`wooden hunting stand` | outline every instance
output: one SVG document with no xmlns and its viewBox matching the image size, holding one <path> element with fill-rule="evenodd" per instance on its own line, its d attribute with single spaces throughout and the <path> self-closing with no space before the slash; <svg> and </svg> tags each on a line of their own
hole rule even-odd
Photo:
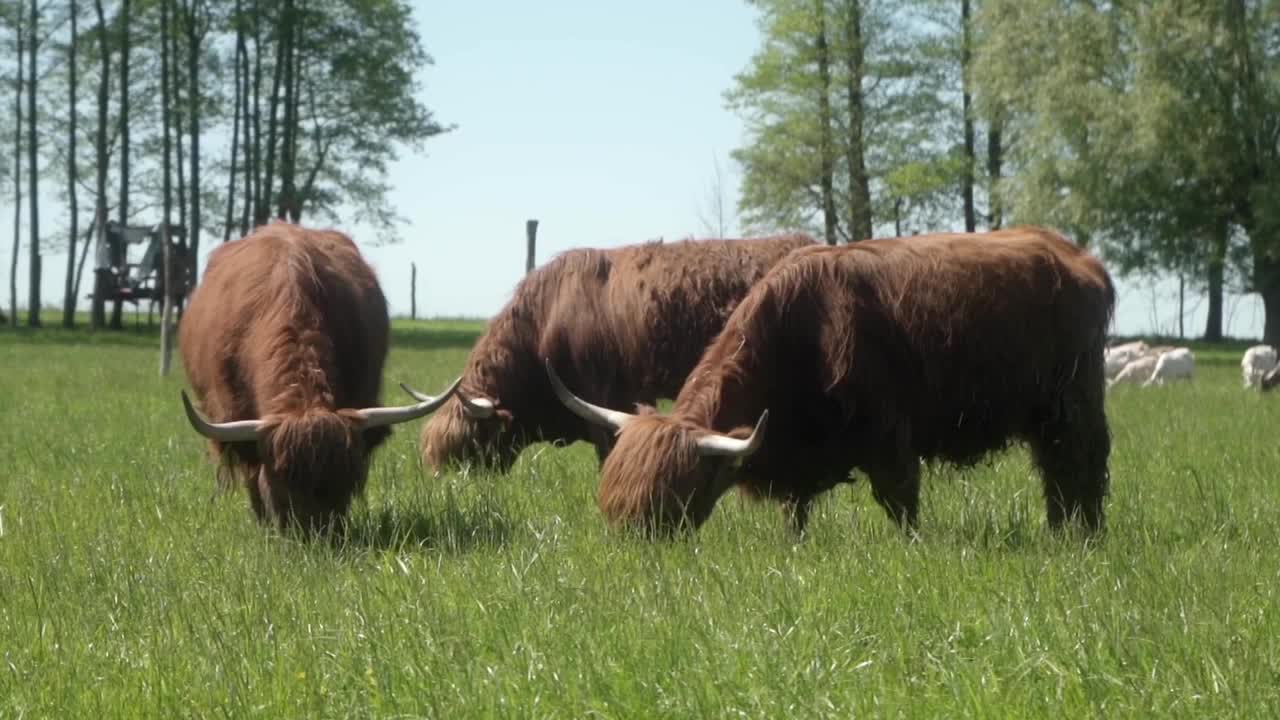
<svg viewBox="0 0 1280 720">
<path fill-rule="evenodd" d="M 151 300 L 151 309 L 165 298 L 167 285 L 171 285 L 169 296 L 179 309 L 179 317 L 185 299 L 193 284 L 190 270 L 189 253 L 185 240 L 185 229 L 180 226 L 170 225 L 166 234 L 163 223 L 152 226 L 128 226 L 108 220 L 97 234 L 93 293 L 89 296 L 92 302 L 92 323 L 94 327 L 105 327 L 105 308 L 108 301 L 132 303 L 136 308 L 142 300 Z M 138 262 L 130 262 L 129 246 L 145 244 L 145 249 Z M 166 256 L 171 264 L 168 284 L 164 270 Z M 170 239 L 165 253 L 165 237 Z"/>
</svg>

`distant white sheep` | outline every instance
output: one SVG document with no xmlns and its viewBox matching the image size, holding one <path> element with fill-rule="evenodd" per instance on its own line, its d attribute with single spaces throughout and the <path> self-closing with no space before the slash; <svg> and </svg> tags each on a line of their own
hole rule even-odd
<svg viewBox="0 0 1280 720">
<path fill-rule="evenodd" d="M 1183 347 L 1172 349 L 1161 354 L 1149 379 L 1143 384 L 1144 386 L 1161 385 L 1176 380 L 1189 380 L 1193 378 L 1195 365 L 1194 356 L 1190 349 Z"/>
<path fill-rule="evenodd" d="M 1107 378 L 1114 379 L 1132 361 L 1148 353 L 1149 348 L 1144 341 L 1140 340 L 1107 348 L 1105 352 L 1105 372 Z"/>
<path fill-rule="evenodd" d="M 1140 385 L 1145 383 L 1151 377 L 1159 358 L 1155 355 L 1142 355 L 1130 361 L 1112 378 L 1108 380 L 1107 387 L 1111 387 L 1118 384 L 1129 384 Z"/>
<path fill-rule="evenodd" d="M 1257 345 L 1247 349 L 1242 358 L 1241 363 L 1243 384 L 1245 388 L 1259 388 L 1263 377 L 1277 365 L 1277 351 L 1269 345 Z"/>
</svg>

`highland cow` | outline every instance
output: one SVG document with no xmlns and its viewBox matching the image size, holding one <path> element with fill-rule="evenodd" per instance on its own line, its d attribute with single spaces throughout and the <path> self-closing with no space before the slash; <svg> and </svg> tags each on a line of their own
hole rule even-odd
<svg viewBox="0 0 1280 720">
<path fill-rule="evenodd" d="M 296 524 L 307 530 L 327 530 L 344 517 L 352 498 L 364 490 L 371 453 L 390 435 L 390 425 L 422 417 L 443 403 L 457 387 L 457 382 L 441 396 L 403 407 L 378 407 L 383 366 L 388 349 L 389 323 L 386 301 L 374 273 L 351 240 L 338 232 L 311 230 L 276 221 L 242 239 L 223 244 L 211 253 L 203 281 L 194 291 L 180 328 L 180 346 L 186 375 L 209 420 L 197 413 L 184 391 L 181 396 L 191 425 L 209 440 L 212 454 L 246 486 L 254 515 L 283 529 Z"/>
<path fill-rule="evenodd" d="M 808 235 L 791 235 L 756 239 L 687 240 L 669 243 L 654 242 L 609 249 L 577 249 L 564 252 L 526 276 L 477 342 L 468 358 L 459 392 L 424 427 L 420 440 L 423 462 L 438 472 L 450 463 L 477 462 L 506 472 L 526 445 L 540 441 L 568 443 L 583 439 L 594 443 L 599 460 L 605 458 L 613 435 L 575 416 L 559 404 L 544 374 L 542 358 L 549 357 L 586 397 L 603 404 L 644 406 L 674 395 L 708 343 L 752 284 L 792 250 L 816 244 Z"/>
<path fill-rule="evenodd" d="M 1109 478 L 1110 434 L 1104 408 L 1104 347 L 1116 297 L 1112 281 L 1100 262 L 1047 229 L 1022 227 L 987 233 L 928 235 L 799 250 L 778 265 L 743 299 L 683 385 L 669 414 L 631 414 L 594 405 L 574 396 L 558 378 L 554 357 L 546 365 L 560 401 L 580 416 L 618 433 L 615 447 L 603 464 L 598 504 L 611 523 L 667 533 L 680 528 L 695 530 L 709 517 L 718 498 L 735 483 L 748 496 L 781 501 L 795 531 L 803 532 L 813 498 L 850 478 L 855 467 L 869 476 L 874 498 L 900 527 L 916 528 L 921 458 L 967 466 L 1019 439 L 1028 443 L 1042 477 L 1049 526 L 1058 528 L 1075 515 L 1088 529 L 1101 529 Z"/>
</svg>

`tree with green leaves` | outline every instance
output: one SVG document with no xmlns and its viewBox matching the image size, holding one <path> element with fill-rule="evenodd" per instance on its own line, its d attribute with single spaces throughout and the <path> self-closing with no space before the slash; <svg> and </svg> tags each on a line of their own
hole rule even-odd
<svg viewBox="0 0 1280 720">
<path fill-rule="evenodd" d="M 394 240 L 398 218 L 387 201 L 386 168 L 398 155 L 451 128 L 438 123 L 420 97 L 417 72 L 432 61 L 421 45 L 407 0 L 159 0 L 0 0 L 6 33 L 4 80 L 14 82 L 14 155 L 0 175 L 15 183 L 15 228 L 28 232 L 31 281 L 28 291 L 32 322 L 39 322 L 40 261 L 39 178 L 62 177 L 57 193 L 70 215 L 63 321 L 71 324 L 88 247 L 97 244 L 80 230 L 79 206 L 93 206 L 92 232 L 107 217 L 125 224 L 151 224 L 158 206 L 177 210 L 177 223 L 186 227 L 192 276 L 199 276 L 194 263 L 205 236 L 230 236 L 277 217 L 298 222 L 311 217 L 340 222 L 363 221 L 374 225 L 380 240 Z M 80 118 L 79 89 L 96 85 L 96 119 Z M 113 308 L 110 320 L 95 301 L 93 326 L 122 325 L 120 307 Z M 17 255 L 11 268 L 12 305 L 16 305 Z M 22 212 L 31 216 L 24 229 Z"/>
<path fill-rule="evenodd" d="M 989 38 L 976 58 L 980 107 L 1001 109 L 1005 122 L 1019 138 L 1009 148 L 1011 175 L 1003 194 L 1018 221 L 1053 223 L 1086 242 L 1097 239 L 1110 263 L 1124 275 L 1157 270 L 1204 278 L 1211 295 L 1205 336 L 1216 340 L 1222 333 L 1222 293 L 1235 238 L 1247 241 L 1254 288 L 1261 294 L 1266 310 L 1265 341 L 1280 342 L 1280 234 L 1276 220 L 1277 166 L 1280 161 L 1280 44 L 1275 35 L 1277 2 L 1237 0 L 1213 6 L 1164 1 L 1102 6 L 1055 0 L 986 0 L 978 21 Z"/>
<path fill-rule="evenodd" d="M 757 228 L 798 227 L 811 229 L 821 215 L 824 238 L 830 243 L 855 241 L 873 236 L 878 226 L 900 234 L 932 226 L 955 202 L 949 196 L 958 185 L 959 165 L 945 131 L 950 110 L 942 88 L 947 78 L 936 58 L 939 43 L 909 5 L 881 0 L 751 0 L 759 10 L 763 44 L 726 95 L 727 104 L 744 118 L 749 141 L 733 155 L 743 168 L 741 210 L 746 221 Z"/>
</svg>

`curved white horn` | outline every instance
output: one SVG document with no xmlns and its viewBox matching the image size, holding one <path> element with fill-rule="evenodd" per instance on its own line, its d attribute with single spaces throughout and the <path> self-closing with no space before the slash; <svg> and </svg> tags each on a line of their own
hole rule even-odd
<svg viewBox="0 0 1280 720">
<path fill-rule="evenodd" d="M 410 421 L 424 416 L 434 411 L 446 401 L 456 391 L 462 380 L 460 375 L 442 394 L 436 397 L 427 396 L 410 389 L 402 383 L 400 386 L 421 402 L 413 405 L 393 407 L 377 407 L 361 409 L 357 411 L 363 421 L 363 427 L 368 428 L 385 426 Z"/>
<path fill-rule="evenodd" d="M 560 401 L 571 411 L 588 422 L 615 430 L 619 430 L 637 416 L 625 412 L 607 409 L 589 403 L 579 398 L 566 388 L 553 369 L 550 359 L 546 359 L 545 364 L 552 387 Z"/>
<path fill-rule="evenodd" d="M 247 420 L 218 423 L 212 423 L 203 418 L 194 408 L 185 391 L 180 391 L 187 417 L 194 429 L 203 436 L 222 442 L 243 442 L 256 440 L 258 431 L 263 424 L 261 420 Z"/>
<path fill-rule="evenodd" d="M 764 410 L 750 436 L 745 439 L 737 439 L 726 435 L 713 433 L 700 437 L 696 440 L 699 456 L 724 456 L 744 458 L 754 453 L 759 447 L 763 440 L 764 430 L 768 415 L 768 410 Z"/>
<path fill-rule="evenodd" d="M 460 396 L 464 413 L 471 419 L 481 420 L 490 418 L 494 416 L 496 412 L 496 407 L 492 400 L 485 398 L 468 398 Z"/>
<path fill-rule="evenodd" d="M 464 413 L 471 419 L 481 420 L 491 418 L 496 412 L 496 407 L 492 400 L 485 398 L 466 398 L 461 393 L 457 393 L 462 405 Z M 428 401 L 430 397 L 409 387 L 401 382 L 400 387 L 408 394 L 419 401 Z"/>
</svg>

